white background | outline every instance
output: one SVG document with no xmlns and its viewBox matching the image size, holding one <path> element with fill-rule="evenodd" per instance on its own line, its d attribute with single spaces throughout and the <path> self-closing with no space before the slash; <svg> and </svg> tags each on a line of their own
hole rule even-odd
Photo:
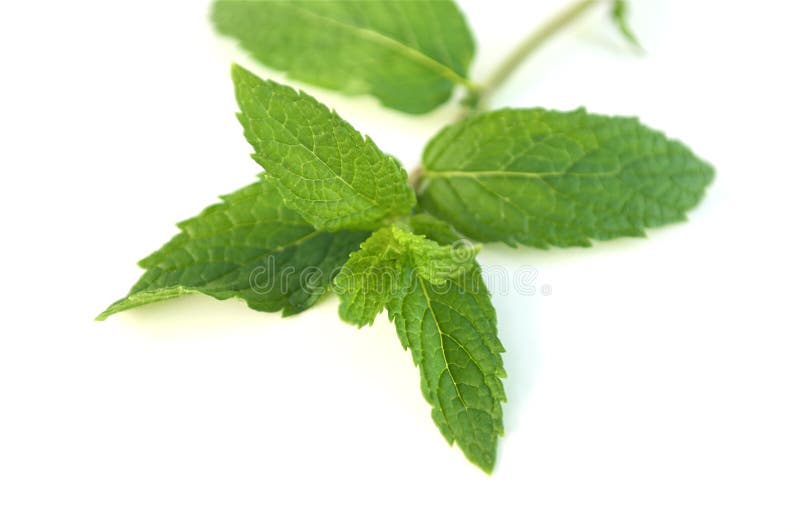
<svg viewBox="0 0 800 532">
<path fill-rule="evenodd" d="M 683 140 L 717 168 L 717 179 L 688 223 L 649 232 L 651 238 L 600 244 L 591 249 L 537 251 L 488 246 L 480 258 L 486 267 L 537 268 L 539 294 L 495 293 L 507 371 L 506 430 L 495 473 L 489 478 L 444 443 L 419 392 L 418 374 L 386 319 L 360 332 L 338 321 L 334 299 L 291 320 L 249 311 L 241 302 L 192 297 L 139 309 L 98 324 L 91 318 L 128 289 L 140 273 L 134 263 L 174 235 L 174 224 L 250 181 L 258 170 L 234 116 L 235 104 L 228 74 L 231 60 L 258 68 L 210 30 L 203 1 L 7 2 L 0 16 L 0 165 L 3 239 L 0 353 L 0 531 L 168 531 L 189 530 L 400 529 L 584 531 L 799 531 L 800 519 L 800 342 L 798 338 L 798 155 L 797 8 L 789 1 L 633 0 L 632 22 L 648 53 L 631 52 L 600 11 L 590 15 L 527 62 L 495 99 L 494 106 L 541 106 L 641 116 L 644 122 Z M 454 104 L 419 119 L 388 111 L 367 97 L 351 99 L 304 86 L 412 167 L 428 137 L 458 112 Z M 463 2 L 480 47 L 473 73 L 479 81 L 522 35 L 562 4 L 558 1 L 512 2 Z"/>
</svg>

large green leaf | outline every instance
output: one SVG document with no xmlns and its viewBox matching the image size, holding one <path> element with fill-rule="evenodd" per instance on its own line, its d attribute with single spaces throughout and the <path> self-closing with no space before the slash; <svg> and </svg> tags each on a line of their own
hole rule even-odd
<svg viewBox="0 0 800 532">
<path fill-rule="evenodd" d="M 432 418 L 449 443 L 456 442 L 470 460 L 489 473 L 494 466 L 498 436 L 503 432 L 501 403 L 506 400 L 501 380 L 505 375 L 500 354 L 504 348 L 497 337 L 496 316 L 475 259 L 476 250 L 458 247 L 454 232 L 444 224 L 426 216 L 412 218 L 408 225 L 382 229 L 369 238 L 358 252 L 353 253 L 336 280 L 337 291 L 341 298 L 340 315 L 347 321 L 360 325 L 369 324 L 384 307 L 388 309 L 404 348 L 411 349 L 413 360 L 420 370 L 423 396 L 432 405 Z M 409 228 L 424 229 L 439 238 L 439 243 L 411 232 Z"/>
<path fill-rule="evenodd" d="M 190 293 L 201 293 L 220 299 L 236 297 L 244 300 L 251 308 L 262 311 L 283 311 L 284 315 L 296 314 L 313 305 L 326 291 L 333 277 L 352 251 L 366 238 L 367 233 L 352 231 L 329 233 L 314 229 L 298 215 L 285 207 L 273 184 L 261 180 L 222 198 L 224 202 L 208 207 L 198 216 L 180 223 L 181 232 L 160 249 L 139 263 L 147 270 L 126 297 L 114 303 L 97 318 L 102 319 L 124 310 Z"/>
<path fill-rule="evenodd" d="M 517 243 L 543 248 L 550 246 L 589 246 L 591 239 L 604 240 L 622 236 L 644 236 L 644 229 L 686 219 L 685 213 L 699 203 L 713 176 L 713 168 L 697 157 L 683 144 L 641 124 L 637 119 L 590 114 L 581 109 L 569 113 L 539 109 L 507 109 L 480 115 L 445 128 L 427 146 L 424 155 L 423 192 L 419 200 L 423 208 L 453 224 L 462 233 L 479 241 Z"/>
<path fill-rule="evenodd" d="M 455 84 L 468 85 L 468 69 L 474 54 L 474 44 L 465 20 L 451 0 L 343 0 L 337 1 L 217 0 L 214 5 L 212 18 L 219 32 L 236 38 L 244 49 L 265 65 L 288 73 L 291 78 L 351 94 L 373 94 L 386 106 L 410 113 L 426 113 L 449 99 Z"/>
<path fill-rule="evenodd" d="M 271 81 L 264 81 L 241 67 L 234 66 L 232 73 L 240 110 L 239 117 L 248 140 L 255 150 L 254 159 L 266 169 L 266 178 L 274 183 L 287 205 L 318 229 L 332 231 L 344 229 L 373 229 L 383 225 L 386 220 L 407 214 L 415 203 L 414 194 L 407 182 L 407 174 L 394 158 L 381 152 L 369 137 L 364 137 L 335 113 L 308 95 Z"/>
</svg>

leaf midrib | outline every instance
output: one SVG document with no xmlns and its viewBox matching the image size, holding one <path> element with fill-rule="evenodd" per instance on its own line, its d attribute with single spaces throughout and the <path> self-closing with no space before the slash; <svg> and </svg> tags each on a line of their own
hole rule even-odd
<svg viewBox="0 0 800 532">
<path fill-rule="evenodd" d="M 458 387 L 458 383 L 450 368 L 450 364 L 447 358 L 444 342 L 444 338 L 445 334 L 439 322 L 439 320 L 433 307 L 432 301 L 425 286 L 423 279 L 416 275 L 418 283 L 426 300 L 426 304 L 436 327 L 438 333 L 440 346 L 443 360 L 445 365 L 445 369 L 453 385 L 457 396 L 464 410 L 468 414 L 469 408 Z M 475 430 L 475 426 L 471 416 L 466 415 L 474 434 Z M 456 433 L 445 415 L 442 416 L 455 436 Z M 440 402 L 439 408 L 444 412 Z M 438 390 L 438 382 L 437 384 L 437 392 Z"/>
<path fill-rule="evenodd" d="M 285 6 L 302 15 L 351 32 L 367 41 L 398 52 L 415 62 L 435 72 L 441 76 L 455 83 L 474 89 L 475 84 L 448 66 L 417 50 L 397 40 L 372 30 L 343 22 L 335 19 L 329 18 L 286 2 Z"/>
</svg>

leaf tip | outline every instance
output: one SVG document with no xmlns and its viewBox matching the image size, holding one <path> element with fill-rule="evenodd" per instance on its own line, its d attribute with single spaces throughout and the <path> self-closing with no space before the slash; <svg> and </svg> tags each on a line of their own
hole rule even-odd
<svg viewBox="0 0 800 532">
<path fill-rule="evenodd" d="M 238 96 L 238 89 L 245 88 L 249 90 L 253 90 L 260 85 L 264 85 L 264 80 L 246 68 L 234 62 L 231 65 L 230 69 L 231 77 L 237 90 L 237 94 Z"/>
<path fill-rule="evenodd" d="M 480 451 L 476 454 L 470 453 L 465 453 L 469 461 L 475 465 L 487 475 L 490 476 L 493 472 L 496 461 L 496 453 L 493 451 Z"/>
<path fill-rule="evenodd" d="M 102 322 L 112 315 L 120 311 L 116 308 L 119 302 L 115 302 L 94 318 L 94 321 Z"/>
<path fill-rule="evenodd" d="M 230 67 L 231 76 L 234 80 L 241 76 L 245 74 L 249 74 L 249 71 L 237 63 L 233 62 Z"/>
</svg>

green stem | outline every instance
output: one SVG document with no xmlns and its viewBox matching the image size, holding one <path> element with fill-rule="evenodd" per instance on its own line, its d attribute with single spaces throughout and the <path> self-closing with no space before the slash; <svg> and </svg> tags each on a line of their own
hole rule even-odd
<svg viewBox="0 0 800 532">
<path fill-rule="evenodd" d="M 603 0 L 580 0 L 557 14 L 543 25 L 538 28 L 519 44 L 504 61 L 500 63 L 484 84 L 479 94 L 478 109 L 486 108 L 486 103 L 489 98 L 533 52 L 539 48 L 551 37 L 572 23 L 591 8 L 600 3 Z"/>
</svg>

